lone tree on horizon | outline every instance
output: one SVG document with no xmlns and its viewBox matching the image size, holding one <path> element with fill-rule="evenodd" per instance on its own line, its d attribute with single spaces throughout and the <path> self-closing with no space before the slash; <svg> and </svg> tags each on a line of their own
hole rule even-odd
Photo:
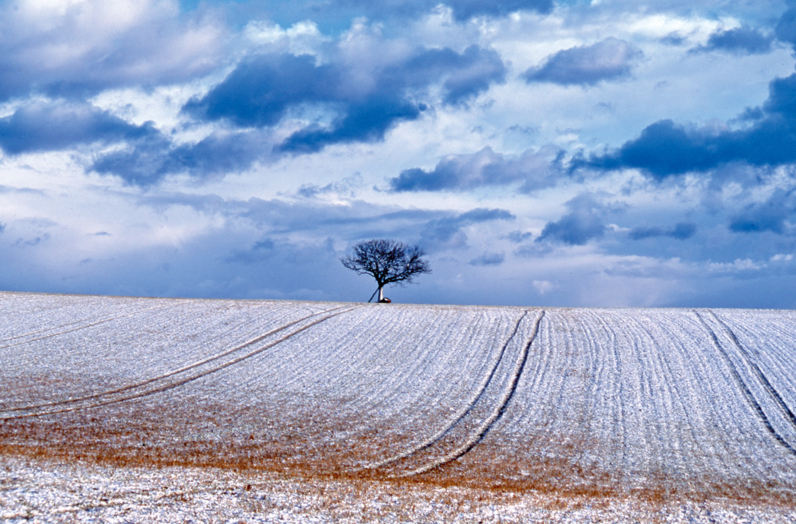
<svg viewBox="0 0 796 524">
<path fill-rule="evenodd" d="M 378 287 L 368 301 L 369 303 L 378 292 L 378 302 L 384 301 L 383 292 L 384 286 L 394 283 L 401 285 L 405 282 L 412 283 L 414 276 L 423 273 L 432 273 L 428 263 L 423 257 L 425 253 L 418 245 L 412 246 L 393 240 L 385 239 L 375 239 L 360 242 L 354 246 L 354 255 L 346 255 L 340 259 L 345 267 L 354 271 L 359 275 L 366 274 L 370 275 L 376 280 Z"/>
</svg>

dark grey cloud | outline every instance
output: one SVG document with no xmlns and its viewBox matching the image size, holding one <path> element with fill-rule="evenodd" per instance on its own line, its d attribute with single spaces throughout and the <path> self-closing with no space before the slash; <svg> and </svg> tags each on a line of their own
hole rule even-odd
<svg viewBox="0 0 796 524">
<path fill-rule="evenodd" d="M 527 82 L 548 82 L 563 85 L 594 85 L 602 81 L 616 80 L 629 76 L 634 62 L 643 56 L 642 52 L 636 47 L 628 42 L 611 37 L 589 46 L 580 46 L 560 51 L 548 57 L 541 66 L 529 69 L 522 75 Z"/>
<path fill-rule="evenodd" d="M 474 45 L 459 53 L 449 49 L 417 49 L 412 55 L 397 63 L 386 64 L 375 72 L 356 71 L 350 62 L 339 61 L 317 64 L 315 58 L 308 55 L 272 54 L 255 56 L 245 60 L 221 83 L 200 99 L 191 100 L 183 110 L 197 118 L 213 121 L 225 120 L 239 127 L 268 127 L 276 125 L 292 110 L 308 106 L 318 107 L 331 115 L 331 123 L 325 125 L 315 122 L 294 133 L 275 149 L 280 152 L 309 153 L 335 143 L 382 141 L 386 132 L 398 123 L 417 119 L 428 106 L 417 98 L 431 85 L 441 83 L 444 89 L 444 103 L 459 104 L 488 89 L 491 84 L 504 82 L 506 69 L 497 52 Z M 363 83 L 363 73 L 368 79 Z"/>
<path fill-rule="evenodd" d="M 553 0 L 499 0 L 487 2 L 480 0 L 447 0 L 446 4 L 452 7 L 456 19 L 461 20 L 465 20 L 475 16 L 504 16 L 513 12 L 525 10 L 538 12 L 546 14 L 552 11 L 554 4 Z"/>
<path fill-rule="evenodd" d="M 406 81 L 407 87 L 415 89 L 423 88 L 440 79 L 444 79 L 443 86 L 445 90 L 444 101 L 448 104 L 458 104 L 464 102 L 474 95 L 486 91 L 492 83 L 501 83 L 505 81 L 506 68 L 497 52 L 472 44 L 460 54 L 448 48 L 436 49 L 426 49 L 419 52 L 406 62 L 389 69 L 386 75 L 389 85 L 399 86 Z"/>
<path fill-rule="evenodd" d="M 505 259 L 505 253 L 484 253 L 484 254 L 470 261 L 469 264 L 475 266 L 494 266 L 499 265 L 503 263 Z"/>
<path fill-rule="evenodd" d="M 574 198 L 565 204 L 569 211 L 557 221 L 551 221 L 546 224 L 536 242 L 552 242 L 573 245 L 583 245 L 593 239 L 603 236 L 607 226 L 603 223 L 603 217 L 606 211 L 606 207 L 595 199 L 592 195 L 585 194 Z"/>
<path fill-rule="evenodd" d="M 451 155 L 441 160 L 433 170 L 428 171 L 418 168 L 414 168 L 402 171 L 398 176 L 389 180 L 390 190 L 394 192 L 438 191 L 463 191 L 485 186 L 496 186 L 520 183 L 520 191 L 526 193 L 554 185 L 565 171 L 561 167 L 563 152 L 553 148 L 544 148 L 540 150 L 528 150 L 518 157 L 510 158 L 495 152 L 489 146 L 476 153 L 467 155 Z"/>
<path fill-rule="evenodd" d="M 780 18 L 775 29 L 775 35 L 778 40 L 789 43 L 796 46 L 796 8 L 791 7 Z"/>
<path fill-rule="evenodd" d="M 59 100 L 51 102 L 34 102 L 20 108 L 11 115 L 0 120 L 0 146 L 6 153 L 15 154 L 37 151 L 60 150 L 82 144 L 101 143 L 105 144 L 129 140 L 138 140 L 158 135 L 151 122 L 141 126 L 133 125 L 90 104 Z"/>
<path fill-rule="evenodd" d="M 262 155 L 262 151 L 271 147 L 272 143 L 257 130 L 231 133 L 221 132 L 214 133 L 198 142 L 174 146 L 167 136 L 160 134 L 154 134 L 138 140 L 132 141 L 123 149 L 98 156 L 91 166 L 91 170 L 101 174 L 118 176 L 129 185 L 148 186 L 157 183 L 170 174 L 187 173 L 194 178 L 205 179 L 247 169 Z"/>
<path fill-rule="evenodd" d="M 127 184 L 145 187 L 160 182 L 167 174 L 164 168 L 170 148 L 170 142 L 165 136 L 157 135 L 135 143 L 129 144 L 123 149 L 100 155 L 90 166 L 90 170 L 103 175 L 114 175 L 119 177 Z"/>
<path fill-rule="evenodd" d="M 243 221 L 269 233 L 268 239 L 278 243 L 276 239 L 300 232 L 310 232 L 315 234 L 326 231 L 338 237 L 354 241 L 370 238 L 387 236 L 399 238 L 414 239 L 430 251 L 453 247 L 464 238 L 462 229 L 475 224 L 501 220 L 512 220 L 516 217 L 506 210 L 478 208 L 462 213 L 438 210 L 420 209 L 406 209 L 378 205 L 356 200 L 348 201 L 348 205 L 342 206 L 315 199 L 285 200 L 252 198 L 248 200 L 226 200 L 216 196 L 206 196 L 177 193 L 148 192 L 137 197 L 139 205 L 149 207 L 161 212 L 175 205 L 190 207 L 202 213 L 222 216 L 236 222 Z"/>
<path fill-rule="evenodd" d="M 695 48 L 690 51 L 692 53 L 699 53 L 717 51 L 723 51 L 739 55 L 760 54 L 764 54 L 771 51 L 774 38 L 748 26 L 745 25 L 740 27 L 728 30 L 721 30 L 711 34 L 706 45 L 702 45 Z"/>
<path fill-rule="evenodd" d="M 324 195 L 332 194 L 340 196 L 345 196 L 352 199 L 356 193 L 355 189 L 362 184 L 361 174 L 357 173 L 353 175 L 342 180 L 343 181 L 329 183 L 323 186 L 315 184 L 303 184 L 297 192 L 297 195 L 306 198 L 315 198 Z"/>
<path fill-rule="evenodd" d="M 726 164 L 738 162 L 756 166 L 777 166 L 796 162 L 796 74 L 771 81 L 769 85 L 769 96 L 762 107 L 748 108 L 734 121 L 749 125 L 740 129 L 723 130 L 679 124 L 667 119 L 653 123 L 643 130 L 638 138 L 628 141 L 618 149 L 586 158 L 577 154 L 571 163 L 571 168 L 588 167 L 604 170 L 635 168 L 657 180 L 690 172 L 705 172 Z M 707 47 L 741 53 L 765 52 L 771 45 L 770 38 L 757 30 L 743 26 L 734 30 L 720 31 L 711 35 Z M 796 7 L 793 2 L 788 2 L 790 8 L 780 17 L 774 33 L 778 40 L 792 44 L 796 50 Z M 738 221 L 736 228 L 745 227 Z"/>
<path fill-rule="evenodd" d="M 516 243 L 521 243 L 532 238 L 533 238 L 533 233 L 529 232 L 525 232 L 517 230 L 508 233 L 507 237 L 511 242 Z"/>
<path fill-rule="evenodd" d="M 270 238 L 264 238 L 254 242 L 250 249 L 242 250 L 235 250 L 224 259 L 229 262 L 248 264 L 259 264 L 273 257 L 289 246 L 285 246 L 286 242 L 280 242 L 279 247 L 276 242 Z"/>
<path fill-rule="evenodd" d="M 326 230 L 344 238 L 359 240 L 384 236 L 393 236 L 403 238 L 417 238 L 430 222 L 456 217 L 454 212 L 420 209 L 404 209 L 381 206 L 359 201 L 349 201 L 347 206 L 335 205 L 312 199 L 293 202 L 276 199 L 265 200 L 253 198 L 244 202 L 238 202 L 226 207 L 224 212 L 247 220 L 259 227 L 266 227 L 275 235 L 284 235 L 305 231 L 315 233 Z M 209 201 L 208 205 L 216 205 Z"/>
<path fill-rule="evenodd" d="M 183 107 L 184 112 L 204 121 L 224 121 L 233 126 L 233 131 L 216 132 L 196 143 L 175 145 L 163 134 L 153 133 L 129 142 L 124 149 L 99 156 L 90 168 L 97 173 L 118 176 L 130 184 L 144 186 L 155 184 L 170 174 L 186 173 L 201 179 L 247 169 L 258 159 L 269 160 L 287 153 L 295 154 L 315 152 L 330 144 L 382 140 L 386 132 L 399 122 L 417 119 L 428 106 L 416 98 L 433 83 L 442 83 L 445 104 L 461 104 L 487 89 L 491 83 L 504 82 L 506 68 L 496 52 L 472 45 L 459 54 L 449 49 L 419 49 L 399 63 L 386 65 L 371 75 L 372 85 L 366 89 L 361 86 L 362 74 L 343 61 L 318 64 L 310 55 L 268 54 L 251 57 L 241 62 L 228 77 L 202 98 L 192 100 Z M 311 105 L 333 116 L 326 126 L 316 121 L 297 131 L 281 142 L 275 144 L 269 130 L 295 111 Z"/>
<path fill-rule="evenodd" d="M 668 35 L 660 40 L 663 44 L 674 46 L 682 46 L 686 42 L 686 38 L 678 33 L 674 32 Z"/>
<path fill-rule="evenodd" d="M 319 151 L 328 145 L 357 142 L 375 142 L 383 140 L 386 133 L 401 121 L 409 121 L 417 119 L 426 108 L 424 103 L 415 104 L 402 100 L 387 98 L 371 98 L 363 103 L 350 106 L 342 117 L 336 119 L 331 128 L 318 125 L 311 125 L 294 133 L 276 148 L 276 152 L 285 153 L 305 154 Z"/>
<path fill-rule="evenodd" d="M 696 170 L 701 171 L 716 167 L 719 163 L 715 150 L 707 144 L 711 138 L 708 131 L 690 130 L 670 120 L 663 120 L 650 125 L 642 131 L 639 138 L 626 142 L 616 151 L 603 155 L 594 155 L 587 161 L 581 158 L 575 158 L 572 163 L 573 167 L 585 166 L 608 170 L 629 167 L 642 169 L 654 178 L 662 179 L 674 174 L 678 174 Z"/>
<path fill-rule="evenodd" d="M 312 236 L 327 235 L 353 242 L 365 239 L 383 237 L 400 238 L 419 245 L 431 253 L 466 246 L 467 237 L 463 229 L 470 226 L 496 221 L 510 221 L 516 219 L 513 214 L 503 209 L 478 208 L 460 213 L 439 210 L 394 208 L 355 200 L 343 206 L 312 199 L 302 199 L 294 201 L 275 199 L 226 200 L 219 197 L 173 193 L 169 194 L 148 192 L 138 197 L 139 204 L 162 212 L 176 205 L 190 207 L 201 213 L 225 217 L 231 223 L 248 223 L 266 234 L 248 247 L 231 251 L 225 260 L 241 263 L 255 263 L 277 255 L 286 239 L 298 233 L 308 233 Z"/>
<path fill-rule="evenodd" d="M 515 220 L 515 215 L 503 209 L 494 209 L 478 208 L 467 212 L 452 216 L 447 216 L 429 221 L 421 233 L 421 243 L 426 249 L 431 250 L 456 248 L 466 246 L 467 237 L 463 230 L 465 227 L 475 224 L 498 220 Z"/>
<path fill-rule="evenodd" d="M 465 21 L 473 17 L 483 16 L 494 17 L 504 16 L 517 11 L 533 11 L 545 14 L 551 12 L 554 6 L 554 0 L 495 0 L 488 2 L 480 0 L 448 0 L 441 2 L 434 0 L 386 0 L 379 2 L 374 2 L 367 0 L 336 0 L 330 4 L 336 8 L 354 8 L 360 12 L 375 18 L 400 17 L 414 17 L 428 13 L 434 8 L 441 3 L 451 8 L 455 21 Z"/>
<path fill-rule="evenodd" d="M 796 213 L 796 199 L 793 189 L 787 191 L 783 189 L 777 189 L 766 201 L 748 206 L 731 218 L 730 230 L 739 233 L 758 233 L 768 231 L 778 234 L 788 233 L 792 228 L 788 220 Z"/>
<path fill-rule="evenodd" d="M 186 104 L 182 111 L 207 120 L 225 119 L 240 127 L 259 127 L 275 125 L 282 119 L 289 108 L 299 104 L 335 98 L 332 93 L 344 83 L 344 71 L 329 64 L 316 66 L 315 59 L 312 55 L 297 56 L 289 54 L 273 55 L 252 56 L 240 63 L 225 80 L 200 99 L 195 99 Z"/>
<path fill-rule="evenodd" d="M 796 162 L 796 74 L 787 77 L 775 79 L 769 85 L 769 97 L 759 111 L 746 111 L 743 116 L 753 118 L 757 115 L 763 115 L 748 127 L 734 130 L 716 130 L 712 128 L 688 127 L 669 120 L 663 120 L 652 124 L 643 130 L 638 138 L 628 141 L 618 149 L 589 157 L 577 156 L 571 161 L 571 168 L 589 167 L 604 170 L 636 168 L 657 180 L 689 172 L 703 172 L 731 162 L 740 162 L 755 166 L 775 166 Z"/>
<path fill-rule="evenodd" d="M 14 244 L 14 246 L 19 247 L 30 247 L 37 246 L 50 240 L 51 236 L 49 232 L 35 237 L 29 238 L 18 238 Z"/>
<path fill-rule="evenodd" d="M 645 227 L 641 226 L 632 229 L 627 236 L 633 240 L 639 240 L 658 237 L 669 237 L 681 240 L 685 240 L 692 237 L 696 233 L 697 227 L 696 223 L 685 222 L 676 224 L 673 228 L 666 228 L 654 226 L 652 227 Z"/>
</svg>

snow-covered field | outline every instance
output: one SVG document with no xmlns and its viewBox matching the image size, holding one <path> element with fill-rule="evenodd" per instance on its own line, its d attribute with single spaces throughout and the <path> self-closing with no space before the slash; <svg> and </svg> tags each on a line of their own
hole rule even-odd
<svg viewBox="0 0 796 524">
<path fill-rule="evenodd" d="M 0 293 L 0 519 L 136 521 L 155 517 L 215 521 L 238 518 L 248 521 L 312 520 L 571 521 L 620 519 L 796 522 L 796 313 L 790 311 L 597 309 L 543 309 L 259 301 L 157 299 Z"/>
</svg>

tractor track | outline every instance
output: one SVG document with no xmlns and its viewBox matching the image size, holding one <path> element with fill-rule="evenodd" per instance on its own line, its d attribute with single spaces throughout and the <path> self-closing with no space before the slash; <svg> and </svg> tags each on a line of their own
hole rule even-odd
<svg viewBox="0 0 796 524">
<path fill-rule="evenodd" d="M 749 386 L 744 380 L 725 348 L 721 344 L 716 333 L 709 325 L 698 311 L 692 310 L 708 333 L 714 346 L 723 357 L 732 375 L 734 380 L 739 386 L 745 397 L 767 430 L 777 442 L 787 449 L 790 453 L 796 455 L 796 449 L 775 429 L 760 403 L 755 397 Z M 715 318 L 715 314 L 711 311 L 708 312 Z"/>
<path fill-rule="evenodd" d="M 711 315 L 724 330 L 728 337 L 730 338 L 747 365 L 751 368 L 758 379 L 768 393 L 774 400 L 783 415 L 790 425 L 796 430 L 796 416 L 790 408 L 785 402 L 779 392 L 773 386 L 757 364 L 751 357 L 748 351 L 744 348 L 731 328 L 712 311 L 709 311 Z"/>
<path fill-rule="evenodd" d="M 491 370 L 486 376 L 479 386 L 476 393 L 463 408 L 459 410 L 448 424 L 431 437 L 409 449 L 395 456 L 388 458 L 377 463 L 366 466 L 366 469 L 375 469 L 398 461 L 430 447 L 439 441 L 446 435 L 470 413 L 472 412 L 476 404 L 480 401 L 494 376 L 503 359 L 506 349 L 517 333 L 522 320 L 528 315 L 527 310 L 517 321 L 513 331 L 501 348 L 498 356 Z"/>
<path fill-rule="evenodd" d="M 397 467 L 391 469 L 405 470 L 388 475 L 399 479 L 422 474 L 443 466 L 458 459 L 470 451 L 481 442 L 494 425 L 504 414 L 514 394 L 528 358 L 530 349 L 538 334 L 541 322 L 545 314 L 543 309 L 536 319 L 530 336 L 522 348 L 509 378 L 508 384 L 498 402 L 489 415 L 477 428 L 471 436 L 451 451 L 419 467 L 402 468 Z M 419 453 L 431 449 L 436 444 L 456 426 L 462 423 L 474 410 L 477 403 L 484 398 L 484 392 L 492 381 L 503 358 L 507 347 L 516 335 L 522 322 L 528 315 L 527 310 L 518 321 L 512 334 L 503 346 L 499 358 L 470 403 L 457 414 L 452 423 L 442 430 L 422 443 L 403 453 L 367 467 L 367 469 L 377 469 L 405 460 L 413 458 Z"/>
<path fill-rule="evenodd" d="M 357 307 L 341 306 L 303 317 L 221 353 L 146 380 L 111 390 L 81 397 L 6 409 L 0 412 L 0 420 L 11 420 L 63 413 L 95 408 L 140 398 L 172 389 L 224 369 L 261 353 L 326 320 L 359 308 Z M 269 337 L 315 317 L 328 314 L 303 326 L 278 339 L 245 354 L 238 356 L 209 368 L 164 384 L 159 384 L 169 379 L 232 355 Z M 124 394 L 116 398 L 112 396 Z"/>
</svg>

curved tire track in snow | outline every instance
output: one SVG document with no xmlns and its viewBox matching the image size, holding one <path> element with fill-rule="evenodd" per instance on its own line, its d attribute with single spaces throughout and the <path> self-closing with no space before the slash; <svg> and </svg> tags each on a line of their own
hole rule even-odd
<svg viewBox="0 0 796 524">
<path fill-rule="evenodd" d="M 544 323 L 540 325 L 534 357 L 526 366 L 517 386 L 517 392 L 520 396 L 516 404 L 517 408 L 509 411 L 501 420 L 501 426 L 505 426 L 511 434 L 513 428 L 524 428 L 520 431 L 526 434 L 531 432 L 542 441 L 546 442 L 561 437 L 551 433 L 559 414 L 558 409 L 568 397 L 567 386 L 567 371 L 573 367 L 575 355 L 571 349 L 574 342 L 573 330 L 561 329 L 570 320 L 571 310 L 546 310 Z"/>
<path fill-rule="evenodd" d="M 751 357 L 748 351 L 744 348 L 731 328 L 712 311 L 708 311 L 715 320 L 723 329 L 732 342 L 741 357 L 749 367 L 753 370 L 754 374 L 766 391 L 774 401 L 787 422 L 796 431 L 796 416 L 785 402 L 780 394 L 773 386 L 757 364 Z"/>
<path fill-rule="evenodd" d="M 722 311 L 719 317 L 732 331 L 739 343 L 761 370 L 773 388 L 777 390 L 784 403 L 791 407 L 791 412 L 796 412 L 796 388 L 792 384 L 792 377 L 796 377 L 796 358 L 793 354 L 793 349 L 796 345 L 795 327 L 796 323 L 796 311 L 763 311 L 752 314 L 747 311 Z"/>
<path fill-rule="evenodd" d="M 435 434 L 405 451 L 395 456 L 386 459 L 374 464 L 369 465 L 364 469 L 376 469 L 398 461 L 430 447 L 439 441 L 446 435 L 469 414 L 472 412 L 476 405 L 482 398 L 485 392 L 492 381 L 498 368 L 503 359 L 507 348 L 518 332 L 523 319 L 528 315 L 527 310 L 517 321 L 512 333 L 503 345 L 495 362 L 490 371 L 479 386 L 475 394 L 461 410 L 455 414 L 449 423 Z"/>
<path fill-rule="evenodd" d="M 99 407 L 135 399 L 169 390 L 195 380 L 199 379 L 250 358 L 318 324 L 336 316 L 357 309 L 350 307 L 341 306 L 309 315 L 278 328 L 219 354 L 147 380 L 112 390 L 77 398 L 7 409 L 0 416 L 1 420 L 9 420 L 55 414 Z M 326 313 L 331 313 L 251 352 L 189 376 L 164 385 L 155 384 L 234 354 L 275 334 L 314 317 Z M 61 407 L 93 400 L 98 401 L 85 405 Z M 102 399 L 125 392 L 129 393 L 118 398 Z M 155 385 L 141 392 L 132 391 Z M 33 411 L 29 413 L 13 414 L 10 413 Z M 53 407 L 62 409 L 41 409 Z"/>
<path fill-rule="evenodd" d="M 494 425 L 504 414 L 517 388 L 518 382 L 526 364 L 530 349 L 537 336 L 541 322 L 545 313 L 543 309 L 536 318 L 532 332 L 527 342 L 522 349 L 510 376 L 509 384 L 499 401 L 488 418 L 482 422 L 473 435 L 452 451 L 437 459 L 421 467 L 398 474 L 397 477 L 408 477 L 422 474 L 440 467 L 461 457 L 473 449 L 476 445 L 480 443 Z M 471 405 L 469 412 L 473 410 Z"/>
<path fill-rule="evenodd" d="M 768 416 L 767 416 L 760 403 L 755 397 L 747 383 L 743 379 L 737 368 L 726 350 L 721 344 L 715 332 L 708 324 L 700 313 L 695 310 L 692 311 L 698 318 L 708 333 L 714 346 L 723 357 L 735 381 L 738 385 L 749 403 L 771 436 L 791 453 L 796 455 L 796 449 L 782 437 L 780 433 L 774 428 Z"/>
</svg>

